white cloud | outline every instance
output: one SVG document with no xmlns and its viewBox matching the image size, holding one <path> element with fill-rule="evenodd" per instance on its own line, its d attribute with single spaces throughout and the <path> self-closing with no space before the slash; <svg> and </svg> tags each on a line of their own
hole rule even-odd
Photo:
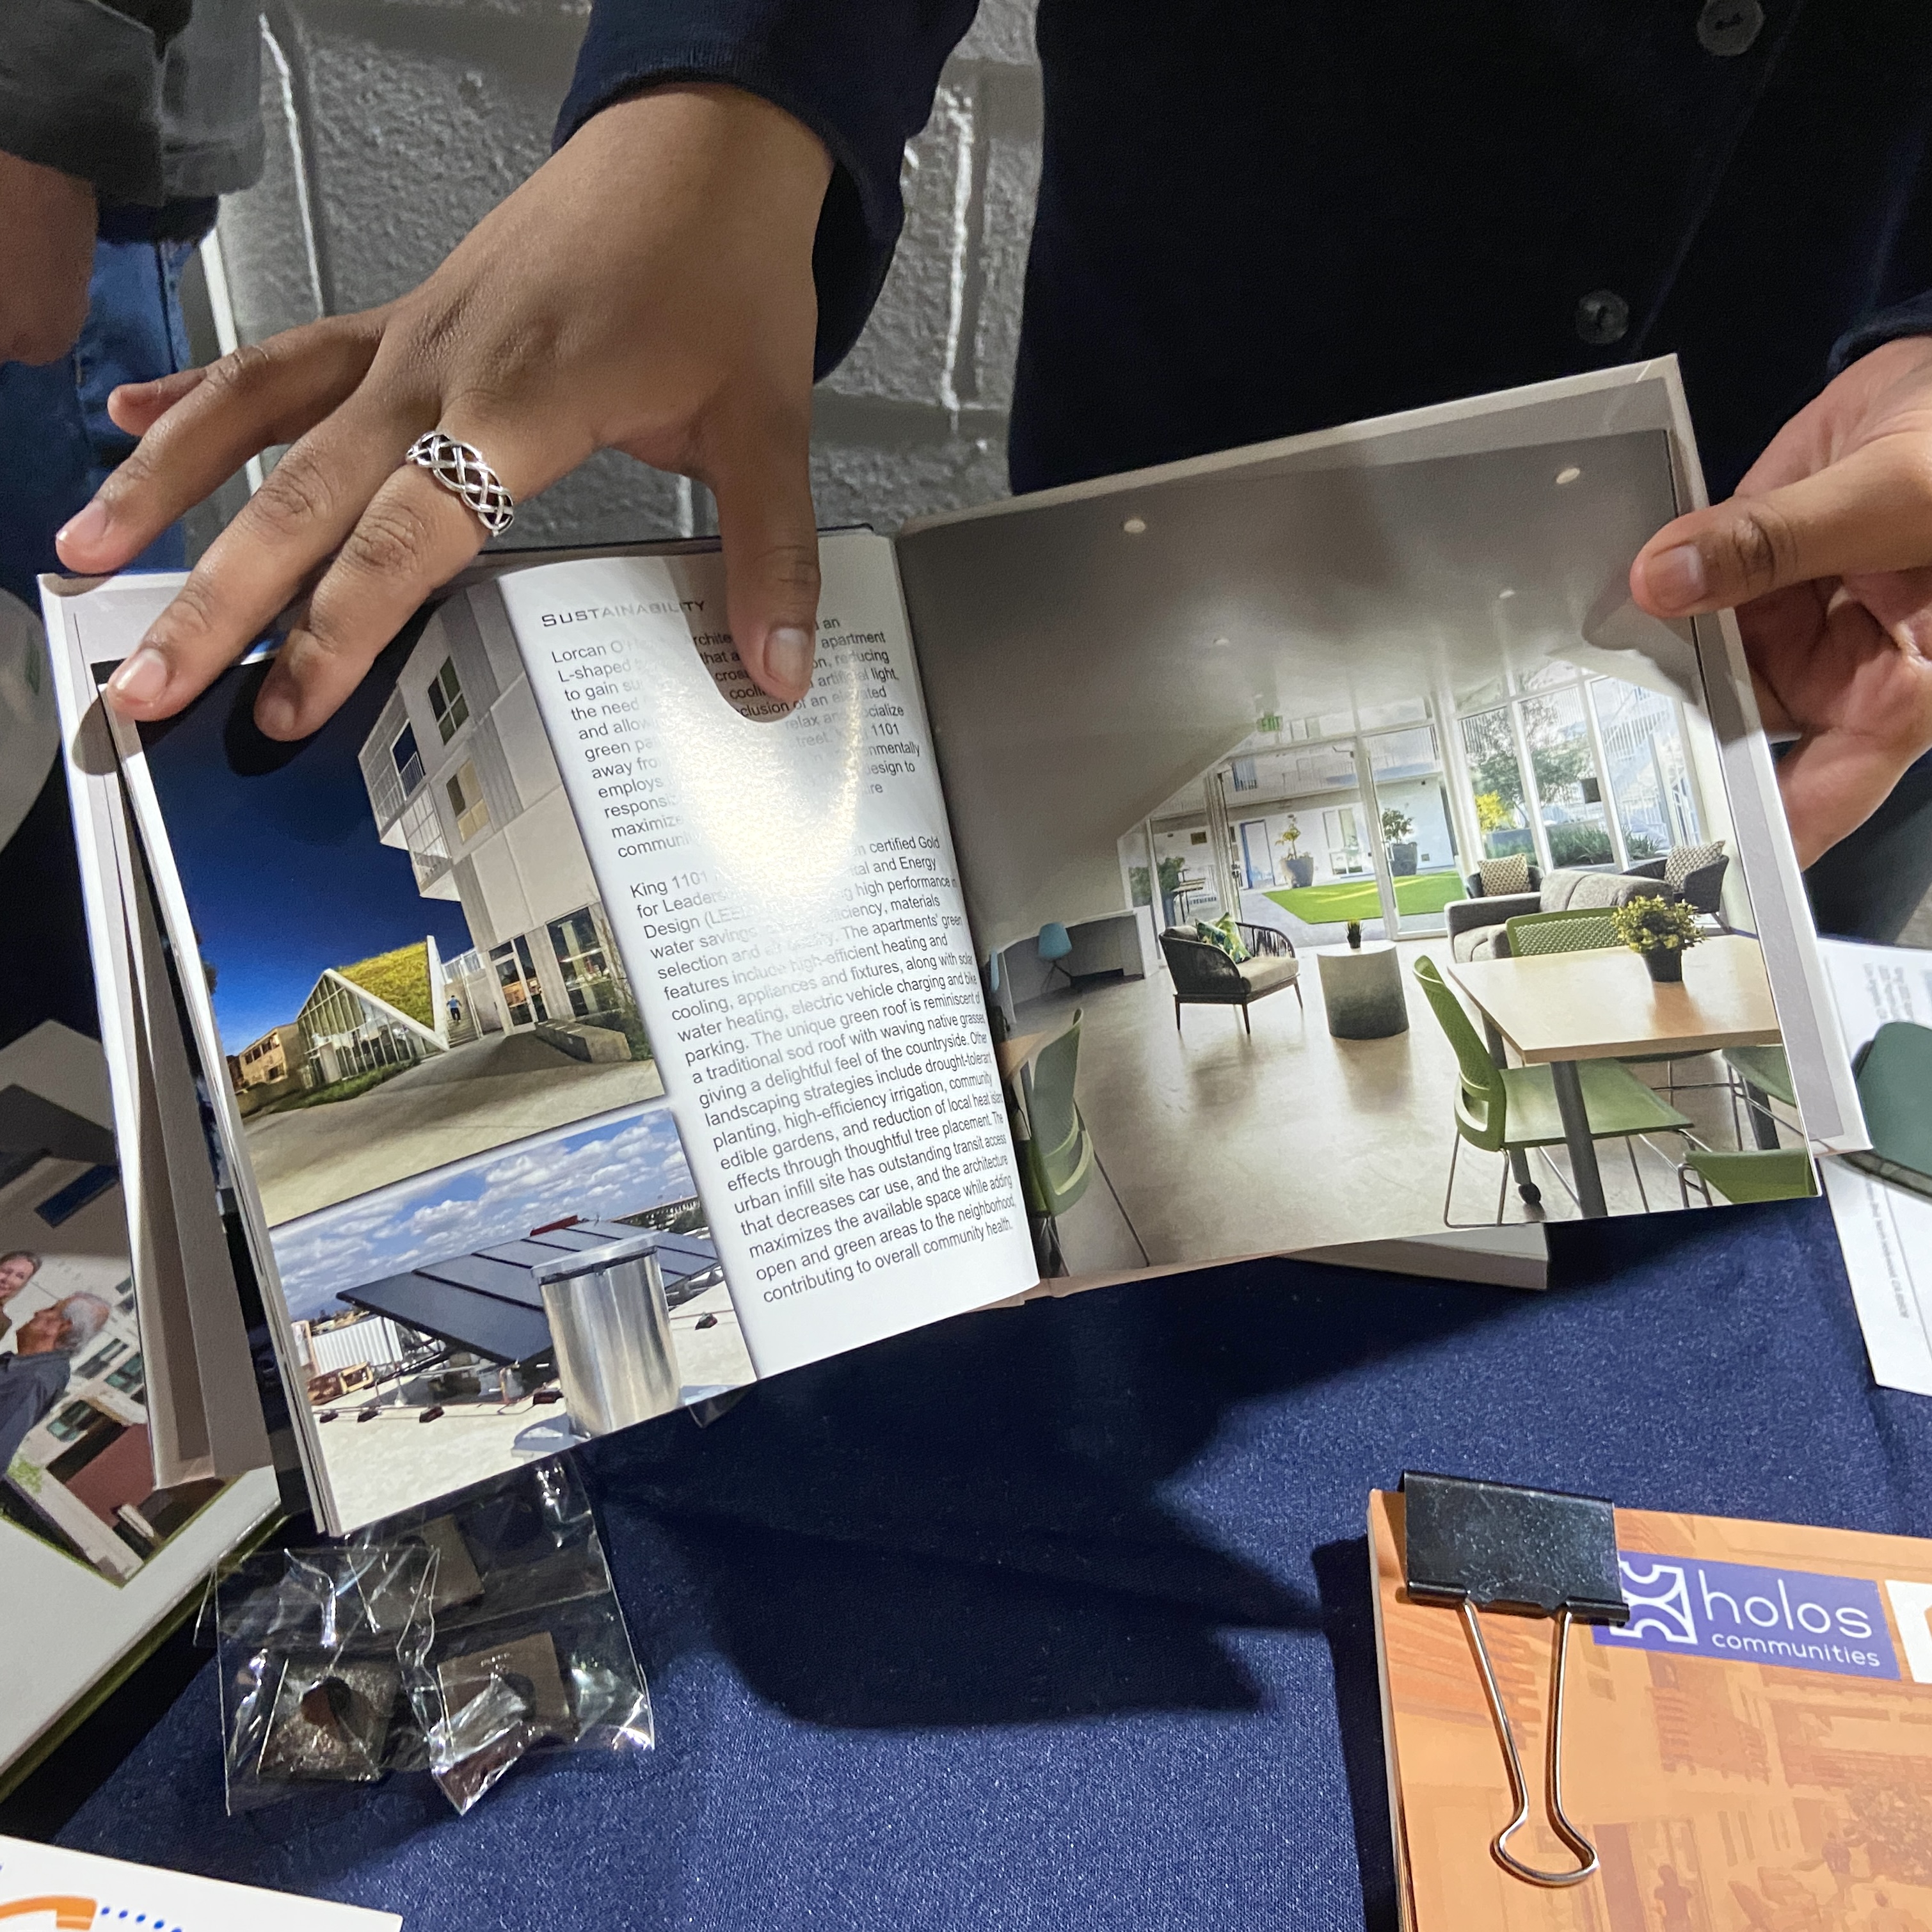
<svg viewBox="0 0 1932 1932">
<path fill-rule="evenodd" d="M 517 1238 L 536 1226 L 572 1215 L 586 1220 L 636 1213 L 695 1192 L 671 1112 L 659 1102 L 609 1125 L 562 1130 L 285 1224 L 273 1234 L 277 1258 L 291 1316 L 304 1318 L 332 1306 L 344 1289 Z"/>
</svg>

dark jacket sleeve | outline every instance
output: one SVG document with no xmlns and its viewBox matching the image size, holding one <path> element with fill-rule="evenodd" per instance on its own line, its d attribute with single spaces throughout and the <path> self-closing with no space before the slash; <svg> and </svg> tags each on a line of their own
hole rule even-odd
<svg viewBox="0 0 1932 1932">
<path fill-rule="evenodd" d="M 188 20 L 188 0 L 32 0 L 32 4 L 10 10 L 7 30 L 0 35 L 0 151 L 88 180 L 104 198 L 155 206 L 164 198 L 162 131 L 162 68 L 166 42 Z"/>
<path fill-rule="evenodd" d="M 1828 364 L 1829 374 L 1835 376 L 1852 362 L 1885 343 L 1910 335 L 1932 334 L 1932 291 L 1928 291 L 1878 313 L 1840 338 L 1832 350 Z"/>
<path fill-rule="evenodd" d="M 881 287 L 903 219 L 898 180 L 904 146 L 928 118 L 944 61 L 970 24 L 977 0 L 597 0 L 555 136 L 560 146 L 598 111 L 651 85 L 682 80 L 728 82 L 768 100 L 809 127 L 824 143 L 836 165 L 814 242 L 814 266 L 819 303 L 815 372 L 822 376 L 848 352 Z"/>
</svg>

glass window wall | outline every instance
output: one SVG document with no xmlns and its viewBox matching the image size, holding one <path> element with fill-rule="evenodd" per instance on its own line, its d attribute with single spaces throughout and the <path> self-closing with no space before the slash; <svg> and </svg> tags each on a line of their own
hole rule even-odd
<svg viewBox="0 0 1932 1932">
<path fill-rule="evenodd" d="M 1676 844 L 1698 842 L 1702 826 L 1688 772 L 1678 708 L 1672 699 L 1639 686 L 1610 679 L 1592 679 L 1587 688 L 1598 725 L 1610 795 L 1631 865 L 1664 856 Z"/>
<path fill-rule="evenodd" d="M 1614 866 L 1617 856 L 1608 827 L 1600 774 L 1598 770 L 1581 689 L 1574 686 L 1521 701 L 1519 708 L 1534 780 L 1550 866 L 1578 869 Z"/>
<path fill-rule="evenodd" d="M 1445 905 L 1466 896 L 1465 877 L 1480 859 L 1524 854 L 1540 868 L 1626 868 L 1702 836 L 1681 706 L 1674 698 L 1551 659 L 1526 679 L 1500 677 L 1462 694 L 1451 719 L 1424 698 L 1365 708 L 1356 716 L 1284 718 L 1271 712 L 1207 778 L 1225 804 L 1228 872 L 1246 919 L 1282 924 L 1298 944 L 1333 943 L 1354 920 L 1367 936 L 1441 934 Z M 1151 898 L 1146 841 L 1156 848 L 1162 921 L 1184 924 L 1214 910 L 1213 832 L 1204 827 L 1203 794 L 1191 788 L 1156 815 L 1126 859 L 1137 902 Z"/>
<path fill-rule="evenodd" d="M 1505 706 L 1462 718 L 1460 724 L 1477 825 L 1482 840 L 1482 857 L 1499 858 L 1524 853 L 1535 860 L 1538 856 L 1510 706 Z"/>
</svg>

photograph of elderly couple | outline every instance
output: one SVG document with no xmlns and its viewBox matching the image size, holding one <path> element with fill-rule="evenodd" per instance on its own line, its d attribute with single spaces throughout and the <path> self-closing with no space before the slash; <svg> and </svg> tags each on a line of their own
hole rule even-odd
<svg viewBox="0 0 1932 1932">
<path fill-rule="evenodd" d="M 1410 462 L 1190 476 L 1109 489 L 902 538 L 909 591 L 1042 1268 L 1078 1276 L 1494 1225 L 1760 1201 L 1816 1191 L 1694 644 L 1628 602 L 1629 560 L 1676 508 L 1667 436 L 1643 430 Z M 1000 692 L 997 730 L 975 720 L 988 689 Z"/>
<path fill-rule="evenodd" d="M 158 1488 L 150 1448 L 143 1359 L 130 1273 L 124 1205 L 108 1130 L 69 1114 L 62 1125 L 74 1136 L 97 1136 L 101 1144 L 65 1158 L 31 1148 L 0 1156 L 0 1516 L 116 1583 L 124 1582 L 200 1514 L 224 1486 L 214 1479 Z M 34 1138 L 44 1138 L 46 1118 L 64 1110 L 38 1108 Z M 22 1092 L 15 1085 L 0 1090 L 0 1102 Z"/>
</svg>

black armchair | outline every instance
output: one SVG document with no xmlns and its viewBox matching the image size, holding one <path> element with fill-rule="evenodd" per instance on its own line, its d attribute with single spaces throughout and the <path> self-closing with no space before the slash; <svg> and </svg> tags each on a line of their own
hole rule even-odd
<svg viewBox="0 0 1932 1932">
<path fill-rule="evenodd" d="M 1253 1000 L 1292 986 L 1300 1003 L 1299 962 L 1288 935 L 1274 928 L 1237 922 L 1236 928 L 1251 957 L 1238 964 L 1222 950 L 1182 928 L 1168 928 L 1160 934 L 1160 943 L 1173 988 L 1177 1030 L 1180 1030 L 1181 1006 L 1188 1004 L 1222 1004 L 1240 1008 L 1246 1032 L 1252 1032 L 1248 1010 Z"/>
<path fill-rule="evenodd" d="M 1723 920 L 1722 890 L 1729 862 L 1729 854 L 1720 854 L 1709 863 L 1687 873 L 1678 895 L 1697 913 Z M 1626 876 L 1664 881 L 1668 860 L 1659 857 L 1630 866 Z"/>
</svg>

